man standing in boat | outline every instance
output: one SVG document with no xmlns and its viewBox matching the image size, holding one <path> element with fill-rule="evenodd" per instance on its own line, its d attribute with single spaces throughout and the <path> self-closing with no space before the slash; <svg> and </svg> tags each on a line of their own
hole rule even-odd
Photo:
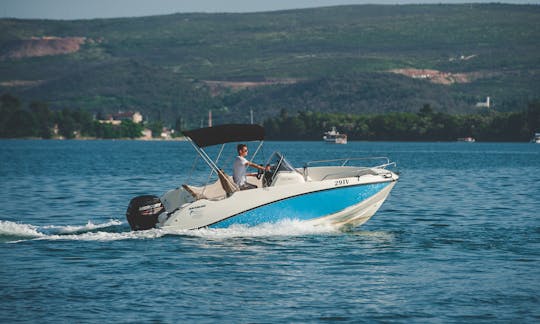
<svg viewBox="0 0 540 324">
<path fill-rule="evenodd" d="M 233 166 L 233 178 L 234 182 L 238 185 L 241 190 L 244 190 L 257 188 L 257 186 L 247 182 L 247 175 L 252 176 L 256 174 L 247 174 L 246 172 L 248 166 L 264 171 L 265 169 L 264 167 L 249 161 L 245 158 L 248 153 L 248 149 L 246 144 L 238 144 L 237 146 L 238 156 L 235 158 Z"/>
</svg>

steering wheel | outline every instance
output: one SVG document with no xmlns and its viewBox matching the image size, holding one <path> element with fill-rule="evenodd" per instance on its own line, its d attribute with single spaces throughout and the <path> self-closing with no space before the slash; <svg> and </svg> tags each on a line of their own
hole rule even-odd
<svg viewBox="0 0 540 324">
<path fill-rule="evenodd" d="M 265 170 L 258 169 L 256 177 L 258 180 L 261 179 L 261 178 L 265 172 Z"/>
<path fill-rule="evenodd" d="M 273 176 L 275 171 L 275 167 L 271 166 L 269 170 L 264 169 L 266 170 L 263 171 L 263 187 L 266 187 L 270 185 L 272 181 Z"/>
</svg>

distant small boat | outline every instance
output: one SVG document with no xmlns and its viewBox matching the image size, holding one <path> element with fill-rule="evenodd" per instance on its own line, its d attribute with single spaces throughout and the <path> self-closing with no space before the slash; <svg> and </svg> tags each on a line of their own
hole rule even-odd
<svg viewBox="0 0 540 324">
<path fill-rule="evenodd" d="M 346 134 L 342 134 L 337 131 L 335 127 L 331 127 L 333 128 L 331 130 L 324 133 L 323 140 L 328 143 L 343 144 L 347 144 L 347 136 Z"/>
<path fill-rule="evenodd" d="M 535 133 L 534 137 L 531 140 L 532 143 L 540 144 L 540 133 Z"/>
<path fill-rule="evenodd" d="M 477 141 L 472 137 L 466 137 L 462 138 L 458 138 L 457 141 L 460 142 L 467 142 L 471 143 Z"/>
</svg>

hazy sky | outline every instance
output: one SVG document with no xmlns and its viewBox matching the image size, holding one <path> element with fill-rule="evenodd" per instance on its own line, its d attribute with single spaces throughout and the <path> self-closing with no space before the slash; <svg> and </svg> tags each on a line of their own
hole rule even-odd
<svg viewBox="0 0 540 324">
<path fill-rule="evenodd" d="M 60 19 L 82 19 L 141 16 L 167 14 L 182 12 L 247 12 L 302 8 L 352 4 L 364 4 L 368 3 L 379 4 L 431 3 L 441 3 L 494 2 L 494 0 L 430 0 L 355 0 L 218 0 L 0 0 L 0 17 L 31 18 Z M 514 3 L 530 3 L 539 4 L 540 0 L 503 0 L 497 2 Z"/>
</svg>

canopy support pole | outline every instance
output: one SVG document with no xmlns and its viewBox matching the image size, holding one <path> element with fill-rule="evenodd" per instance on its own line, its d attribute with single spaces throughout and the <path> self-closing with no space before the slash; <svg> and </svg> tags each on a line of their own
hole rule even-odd
<svg viewBox="0 0 540 324">
<path fill-rule="evenodd" d="M 196 151 L 203 159 L 213 171 L 217 172 L 219 169 L 218 167 L 213 161 L 202 148 L 198 147 L 188 136 L 188 141 L 189 141 Z"/>
</svg>

